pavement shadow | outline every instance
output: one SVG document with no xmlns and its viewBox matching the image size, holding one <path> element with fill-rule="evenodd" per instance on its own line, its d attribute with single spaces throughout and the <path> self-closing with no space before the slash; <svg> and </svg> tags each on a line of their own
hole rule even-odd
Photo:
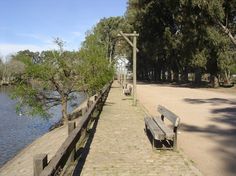
<svg viewBox="0 0 236 176">
<path fill-rule="evenodd" d="M 185 99 L 186 102 L 193 104 L 201 104 L 210 103 L 213 107 L 212 111 L 211 109 L 211 114 L 213 114 L 213 117 L 209 117 L 211 121 L 215 123 L 215 125 L 209 125 L 205 127 L 201 127 L 192 125 L 185 124 L 181 124 L 181 130 L 184 131 L 201 133 L 205 136 L 210 139 L 208 140 L 213 140 L 218 143 L 219 147 L 215 149 L 216 151 L 224 162 L 225 163 L 224 167 L 226 168 L 227 172 L 233 175 L 236 175 L 236 169 L 235 165 L 236 161 L 236 153 L 235 151 L 236 145 L 236 100 L 234 99 L 229 99 L 213 98 L 211 99 Z M 214 105 L 222 105 L 227 106 L 222 108 L 218 107 L 214 107 Z"/>
<path fill-rule="evenodd" d="M 108 96 L 107 96 L 104 101 L 102 105 L 100 111 L 99 109 L 98 113 L 94 119 L 95 119 L 92 127 L 88 132 L 88 138 L 83 148 L 79 149 L 76 154 L 78 156 L 79 156 L 77 160 L 78 161 L 74 169 L 72 176 L 80 176 L 82 172 L 84 166 L 88 155 L 90 151 L 90 148 L 96 132 L 97 126 L 99 121 L 100 115 L 106 103 L 112 106 L 113 103 L 106 102 Z"/>
<path fill-rule="evenodd" d="M 154 145 L 155 149 L 159 150 L 164 149 L 173 149 L 173 141 L 169 140 L 154 140 Z M 152 147 L 153 143 L 153 139 L 154 139 L 151 133 L 148 129 L 146 129 L 148 130 L 144 129 L 145 132 Z"/>
<path fill-rule="evenodd" d="M 171 87 L 182 88 L 193 88 L 197 89 L 198 88 L 211 88 L 210 84 L 207 82 L 203 82 L 200 84 L 195 84 L 195 83 L 190 81 L 187 83 L 176 82 L 160 81 L 138 81 L 138 84 L 141 85 L 145 85 L 160 86 L 160 87 L 165 86 Z"/>
<path fill-rule="evenodd" d="M 95 135 L 98 122 L 99 119 L 97 118 L 94 123 L 93 128 L 89 130 L 89 136 L 85 145 L 83 149 L 82 147 L 77 153 L 77 156 L 81 156 L 80 157 L 76 166 L 72 175 L 75 176 L 80 176 L 88 155 L 90 150 L 90 146 L 91 146 L 94 136 Z"/>
<path fill-rule="evenodd" d="M 236 100 L 234 99 L 229 99 L 217 98 L 203 99 L 199 99 L 185 98 L 184 101 L 191 104 L 204 104 L 206 103 L 214 105 L 219 105 L 223 104 L 232 105 L 236 105 Z"/>
</svg>

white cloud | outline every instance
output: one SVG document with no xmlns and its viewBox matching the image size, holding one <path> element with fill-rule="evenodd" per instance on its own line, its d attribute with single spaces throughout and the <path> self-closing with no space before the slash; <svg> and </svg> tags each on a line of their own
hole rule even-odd
<svg viewBox="0 0 236 176">
<path fill-rule="evenodd" d="M 84 35 L 80 32 L 72 32 L 73 35 L 77 37 L 82 37 Z"/>
<path fill-rule="evenodd" d="M 7 56 L 11 54 L 17 53 L 19 51 L 25 50 L 29 50 L 34 52 L 38 51 L 40 52 L 44 50 L 56 49 L 54 48 L 57 48 L 53 45 L 48 45 L 40 46 L 28 44 L 10 44 L 0 43 L 0 53 L 3 57 L 4 61 L 6 57 Z"/>
<path fill-rule="evenodd" d="M 16 35 L 23 37 L 25 37 L 35 39 L 44 43 L 49 43 L 47 44 L 52 43 L 52 37 L 49 37 L 45 35 L 40 34 L 28 33 L 19 33 Z"/>
<path fill-rule="evenodd" d="M 19 51 L 25 50 L 29 50 L 35 52 L 37 51 L 40 52 L 44 50 L 49 50 L 58 49 L 58 48 L 53 41 L 54 37 L 49 37 L 45 35 L 40 34 L 26 33 L 19 33 L 18 36 L 30 38 L 38 40 L 39 41 L 38 43 L 40 44 L 24 44 L 4 43 L 0 43 L 0 58 L 2 57 L 4 61 L 6 60 L 7 56 L 17 53 Z M 80 49 L 80 44 L 84 38 L 84 34 L 80 32 L 75 32 L 77 31 L 69 33 L 72 34 L 69 38 L 68 36 L 65 41 L 66 41 L 65 46 L 64 46 L 66 50 L 78 50 L 79 47 Z"/>
</svg>

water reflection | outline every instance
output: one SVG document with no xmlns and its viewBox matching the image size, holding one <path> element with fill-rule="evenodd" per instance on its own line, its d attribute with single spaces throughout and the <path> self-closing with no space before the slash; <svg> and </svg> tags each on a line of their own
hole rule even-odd
<svg viewBox="0 0 236 176">
<path fill-rule="evenodd" d="M 52 118 L 42 118 L 38 116 L 30 117 L 26 116 L 22 114 L 21 115 L 17 114 L 15 109 L 16 101 L 9 99 L 9 91 L 10 91 L 8 87 L 0 87 L 0 167 L 28 144 L 40 136 L 47 132 L 51 125 L 57 122 L 61 116 L 60 106 L 54 107 L 50 109 L 50 113 L 52 114 Z M 81 102 L 85 99 L 83 95 L 79 95 L 77 101 L 77 102 Z M 69 111 L 71 111 L 73 107 L 69 107 Z"/>
</svg>

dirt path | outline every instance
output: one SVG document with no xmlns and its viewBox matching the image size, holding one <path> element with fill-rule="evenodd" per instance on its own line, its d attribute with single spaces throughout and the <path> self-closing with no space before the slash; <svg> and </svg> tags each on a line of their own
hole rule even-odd
<svg viewBox="0 0 236 176">
<path fill-rule="evenodd" d="M 181 120 L 180 134 L 178 135 L 179 146 L 197 165 L 200 170 L 206 175 L 213 176 L 220 175 L 218 176 L 236 175 L 236 123 L 236 96 L 228 94 L 198 89 L 180 88 L 164 86 L 160 86 L 152 84 L 139 84 L 137 89 L 138 93 L 138 99 L 153 115 L 157 115 L 157 105 L 160 104 L 165 106 L 180 116 Z"/>
</svg>

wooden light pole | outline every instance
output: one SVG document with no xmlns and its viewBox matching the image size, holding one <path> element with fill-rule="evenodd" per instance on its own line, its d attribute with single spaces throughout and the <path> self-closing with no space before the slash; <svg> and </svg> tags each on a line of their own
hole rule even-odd
<svg viewBox="0 0 236 176">
<path fill-rule="evenodd" d="M 137 52 L 139 51 L 137 47 L 137 37 L 140 35 L 135 32 L 137 31 L 135 31 L 132 33 L 123 33 L 121 30 L 119 34 L 118 35 L 118 36 L 122 36 L 129 44 L 133 49 L 133 105 L 136 106 L 137 104 L 137 98 L 136 81 L 137 81 L 136 74 L 136 68 Z M 133 38 L 133 42 L 132 43 L 128 37 L 132 37 Z"/>
</svg>

